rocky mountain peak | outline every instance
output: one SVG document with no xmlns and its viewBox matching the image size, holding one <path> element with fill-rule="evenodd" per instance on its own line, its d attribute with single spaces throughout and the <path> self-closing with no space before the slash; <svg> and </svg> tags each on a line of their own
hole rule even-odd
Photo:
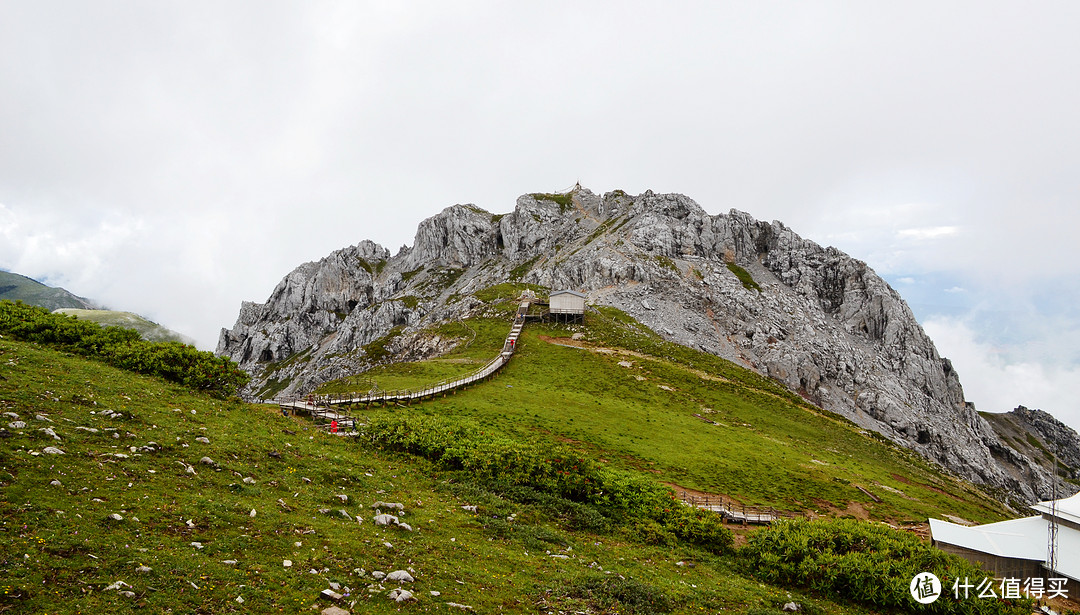
<svg viewBox="0 0 1080 615">
<path fill-rule="evenodd" d="M 670 340 L 720 356 L 769 376 L 815 403 L 922 454 L 967 479 L 1001 489 L 1030 502 L 1049 493 L 1050 477 L 1043 467 L 1023 454 L 1008 469 L 994 457 L 999 447 L 1009 448 L 965 401 L 959 378 L 949 361 L 941 357 L 901 297 L 866 264 L 834 248 L 819 246 L 778 222 L 764 223 L 741 211 L 710 215 L 691 198 L 678 194 L 608 192 L 600 196 L 580 186 L 565 194 L 522 194 L 509 214 L 493 214 L 471 204 L 449 207 L 419 224 L 413 245 L 393 256 L 370 240 L 334 252 L 318 262 L 303 264 L 285 277 L 264 304 L 244 303 L 234 328 L 222 331 L 217 353 L 229 356 L 253 374 L 252 397 L 295 396 L 328 381 L 364 370 L 376 361 L 417 359 L 446 351 L 453 342 L 427 333 L 434 324 L 471 315 L 484 307 L 474 293 L 509 280 L 583 291 L 592 304 L 616 306 Z"/>
</svg>

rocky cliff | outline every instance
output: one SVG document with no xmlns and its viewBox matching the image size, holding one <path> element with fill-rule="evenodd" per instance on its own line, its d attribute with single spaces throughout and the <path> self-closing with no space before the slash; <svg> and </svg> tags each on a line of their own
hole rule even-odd
<svg viewBox="0 0 1080 615">
<path fill-rule="evenodd" d="M 957 373 L 938 353 L 900 296 L 862 261 L 802 238 L 779 222 L 765 223 L 739 211 L 711 216 L 687 196 L 647 192 L 634 197 L 618 190 L 599 196 L 581 187 L 566 194 L 521 196 L 513 212 L 499 216 L 470 205 L 453 206 L 419 224 L 413 246 L 393 254 L 368 240 L 297 268 L 276 287 L 266 304 L 244 303 L 234 328 L 222 331 L 217 351 L 253 373 L 252 397 L 296 396 L 324 382 L 363 370 L 378 360 L 409 360 L 444 352 L 452 342 L 430 332 L 429 325 L 471 315 L 485 306 L 473 293 L 502 282 L 517 281 L 586 292 L 591 303 L 619 307 L 668 339 L 727 358 L 776 379 L 808 399 L 933 460 L 958 475 L 1032 501 L 1050 494 L 1050 474 L 1029 456 L 1011 449 L 965 400 Z M 1015 456 L 1002 461 L 1006 449 Z"/>
</svg>

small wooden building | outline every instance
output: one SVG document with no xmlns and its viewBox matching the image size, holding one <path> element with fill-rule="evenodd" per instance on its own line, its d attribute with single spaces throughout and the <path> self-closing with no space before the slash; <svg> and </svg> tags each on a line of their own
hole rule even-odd
<svg viewBox="0 0 1080 615">
<path fill-rule="evenodd" d="M 585 303 L 586 294 L 570 290 L 559 290 L 549 293 L 549 313 L 555 320 L 565 322 L 584 322 Z"/>
</svg>

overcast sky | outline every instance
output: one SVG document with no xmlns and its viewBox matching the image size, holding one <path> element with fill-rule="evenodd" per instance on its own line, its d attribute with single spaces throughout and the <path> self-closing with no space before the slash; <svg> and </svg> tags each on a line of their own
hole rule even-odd
<svg viewBox="0 0 1080 615">
<path fill-rule="evenodd" d="M 535 2 L 109 2 L 0 1 L 0 266 L 121 309 L 135 311 L 214 348 L 220 328 L 233 326 L 242 300 L 265 301 L 278 281 L 295 266 L 368 238 L 392 249 L 411 242 L 417 223 L 454 203 L 473 203 L 493 212 L 508 212 L 520 193 L 566 189 L 578 181 L 598 194 L 609 190 L 681 192 L 713 214 L 737 208 L 864 259 L 906 297 L 943 354 L 953 359 L 967 394 L 980 410 L 1007 411 L 1019 404 L 1042 408 L 1080 428 L 1080 267 L 1075 239 L 1080 193 L 1080 2 Z"/>
</svg>

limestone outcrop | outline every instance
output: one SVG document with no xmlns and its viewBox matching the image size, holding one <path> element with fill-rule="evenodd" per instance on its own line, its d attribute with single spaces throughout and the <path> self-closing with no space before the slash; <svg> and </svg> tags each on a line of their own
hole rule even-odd
<svg viewBox="0 0 1080 615">
<path fill-rule="evenodd" d="M 354 374 L 382 361 L 413 360 L 446 352 L 456 341 L 434 334 L 434 325 L 480 313 L 486 306 L 474 293 L 503 282 L 517 281 L 586 292 L 591 303 L 619 307 L 667 339 L 727 358 L 772 378 L 812 401 L 923 455 L 964 478 L 1002 490 L 1029 502 L 1049 495 L 1049 472 L 1005 443 L 965 399 L 958 375 L 948 360 L 940 356 L 900 295 L 862 261 L 800 237 L 780 222 L 764 223 L 741 211 L 711 216 L 686 195 L 645 193 L 634 197 L 618 190 L 600 196 L 580 187 L 564 195 L 522 195 L 511 213 L 498 216 L 471 205 L 455 205 L 420 223 L 413 246 L 393 254 L 369 241 L 334 252 L 319 262 L 305 263 L 286 276 L 264 304 L 243 303 L 236 325 L 221 333 L 217 353 L 233 358 L 253 375 L 250 397 L 298 396 L 327 381 Z"/>
</svg>

